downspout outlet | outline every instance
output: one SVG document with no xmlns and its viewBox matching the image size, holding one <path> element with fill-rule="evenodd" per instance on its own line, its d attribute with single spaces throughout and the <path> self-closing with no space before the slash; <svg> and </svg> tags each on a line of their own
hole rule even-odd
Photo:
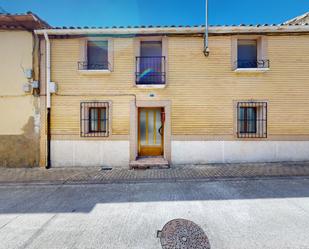
<svg viewBox="0 0 309 249">
<path fill-rule="evenodd" d="M 208 57 L 210 53 L 210 51 L 209 47 L 205 47 L 203 51 L 205 56 Z"/>
</svg>

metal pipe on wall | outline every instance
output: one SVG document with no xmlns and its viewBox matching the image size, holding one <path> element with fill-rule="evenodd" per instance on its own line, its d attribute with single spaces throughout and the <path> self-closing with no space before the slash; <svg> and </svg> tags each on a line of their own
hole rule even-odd
<svg viewBox="0 0 309 249">
<path fill-rule="evenodd" d="M 46 47 L 46 98 L 47 118 L 46 122 L 47 138 L 47 144 L 46 148 L 47 160 L 46 168 L 49 169 L 51 166 L 51 160 L 50 149 L 51 145 L 50 126 L 50 111 L 51 107 L 50 92 L 50 87 L 49 89 L 50 83 L 50 40 L 49 40 L 47 32 L 44 32 L 44 35 Z"/>
<path fill-rule="evenodd" d="M 44 35 L 46 46 L 46 107 L 49 108 L 51 107 L 50 95 L 50 91 L 49 87 L 50 83 L 50 41 L 47 33 L 45 30 Z"/>
<path fill-rule="evenodd" d="M 210 51 L 209 48 L 209 31 L 208 14 L 208 0 L 206 0 L 205 5 L 205 28 L 204 45 L 204 51 L 203 51 L 205 56 L 209 56 Z"/>
</svg>

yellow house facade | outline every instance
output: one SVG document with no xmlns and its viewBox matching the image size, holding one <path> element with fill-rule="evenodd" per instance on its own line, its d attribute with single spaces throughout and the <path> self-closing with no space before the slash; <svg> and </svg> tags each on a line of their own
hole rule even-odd
<svg viewBox="0 0 309 249">
<path fill-rule="evenodd" d="M 38 48 L 37 43 L 38 41 L 33 32 L 34 29 L 47 27 L 48 25 L 32 13 L 17 15 L 0 15 L 0 56 L 1 60 L 0 71 L 0 114 L 1 118 L 0 127 L 0 166 L 13 167 L 21 167 L 38 166 L 39 162 L 39 131 L 40 127 L 39 106 L 39 98 L 38 75 L 39 71 L 38 62 Z"/>
<path fill-rule="evenodd" d="M 47 77 L 51 83 L 50 102 L 50 163 L 51 167 L 64 166 L 100 166 L 125 167 L 134 166 L 140 157 L 162 157 L 170 164 L 226 163 L 243 162 L 303 161 L 309 159 L 309 71 L 309 25 L 278 25 L 276 26 L 245 26 L 209 27 L 209 45 L 210 53 L 208 57 L 203 54 L 204 40 L 204 27 L 152 27 L 99 29 L 55 29 L 39 30 L 35 32 L 41 39 L 41 67 L 46 71 L 40 82 L 46 82 Z M 41 165 L 46 165 L 46 154 L 41 153 Z M 49 142 L 47 136 L 41 144 L 42 148 Z"/>
</svg>

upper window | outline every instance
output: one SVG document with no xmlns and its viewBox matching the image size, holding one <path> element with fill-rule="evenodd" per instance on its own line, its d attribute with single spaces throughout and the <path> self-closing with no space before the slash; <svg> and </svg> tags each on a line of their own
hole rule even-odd
<svg viewBox="0 0 309 249">
<path fill-rule="evenodd" d="M 237 67 L 240 68 L 257 68 L 257 40 L 238 40 L 237 49 L 237 56 L 238 54 L 237 63 Z"/>
<path fill-rule="evenodd" d="M 238 102 L 237 107 L 237 134 L 239 138 L 267 138 L 267 102 Z"/>
<path fill-rule="evenodd" d="M 105 137 L 109 135 L 109 103 L 107 102 L 82 102 L 81 105 L 81 136 L 86 137 L 94 137 L 101 136 Z"/>
<path fill-rule="evenodd" d="M 107 69 L 109 68 L 108 63 L 108 41 L 88 41 L 87 44 L 87 69 L 90 70 L 102 70 Z"/>
<path fill-rule="evenodd" d="M 140 51 L 139 56 L 136 57 L 136 84 L 165 84 L 165 56 L 162 56 L 162 41 L 140 41 Z"/>
<path fill-rule="evenodd" d="M 88 39 L 84 38 L 86 39 L 81 39 L 81 51 L 80 60 L 78 63 L 78 70 L 81 70 L 81 72 L 90 73 L 94 73 L 107 72 L 112 71 L 112 40 L 110 39 L 103 40 L 97 39 Z"/>
<path fill-rule="evenodd" d="M 242 38 L 234 37 L 232 39 L 232 46 L 233 48 L 232 53 L 232 57 L 233 69 L 240 72 L 244 71 L 245 72 L 252 71 L 256 72 L 257 71 L 261 71 L 261 72 L 269 70 L 269 61 L 267 58 L 267 37 L 261 36 L 262 37 L 253 36 L 252 39 L 246 37 Z"/>
</svg>

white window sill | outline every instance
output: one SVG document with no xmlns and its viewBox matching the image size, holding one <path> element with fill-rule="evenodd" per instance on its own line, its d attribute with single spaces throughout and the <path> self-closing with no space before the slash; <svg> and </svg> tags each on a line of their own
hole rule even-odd
<svg viewBox="0 0 309 249">
<path fill-rule="evenodd" d="M 137 84 L 135 85 L 137 88 L 146 89 L 152 89 L 150 88 L 158 89 L 162 89 L 166 87 L 166 84 Z"/>
<path fill-rule="evenodd" d="M 270 70 L 270 68 L 238 68 L 234 70 L 234 72 L 241 73 L 262 73 L 266 72 Z"/>
<path fill-rule="evenodd" d="M 110 70 L 106 69 L 102 70 L 78 70 L 79 73 L 83 75 L 101 75 L 110 74 L 111 72 Z"/>
</svg>

